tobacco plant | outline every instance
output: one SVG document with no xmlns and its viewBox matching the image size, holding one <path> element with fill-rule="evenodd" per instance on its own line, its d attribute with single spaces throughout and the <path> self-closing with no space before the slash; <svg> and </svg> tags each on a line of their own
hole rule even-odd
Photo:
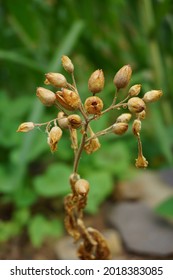
<svg viewBox="0 0 173 280">
<path fill-rule="evenodd" d="M 127 91 L 126 97 L 117 102 L 121 97 L 121 90 L 127 88 L 132 75 L 132 69 L 130 65 L 123 66 L 115 75 L 113 82 L 115 86 L 115 90 L 112 102 L 109 107 L 104 108 L 104 102 L 97 94 L 103 91 L 105 82 L 104 74 L 102 70 L 97 70 L 92 73 L 88 81 L 88 88 L 90 96 L 83 102 L 82 98 L 78 91 L 74 74 L 74 65 L 68 56 L 62 56 L 62 66 L 71 77 L 72 82 L 68 82 L 65 76 L 59 73 L 46 73 L 45 85 L 52 85 L 59 90 L 54 92 L 42 87 L 38 87 L 36 91 L 36 95 L 45 106 L 55 106 L 58 111 L 55 118 L 44 123 L 25 122 L 20 125 L 17 132 L 27 132 L 35 128 L 45 126 L 45 132 L 47 136 L 47 142 L 53 154 L 58 148 L 58 144 L 63 135 L 63 130 L 68 130 L 71 142 L 71 147 L 74 152 L 74 157 L 73 170 L 69 178 L 71 189 L 71 193 L 64 198 L 65 216 L 65 226 L 68 233 L 73 237 L 75 242 L 81 240 L 78 250 L 78 257 L 81 259 L 111 259 L 110 250 L 105 239 L 99 231 L 90 227 L 86 227 L 83 218 L 83 212 L 87 204 L 87 200 L 90 187 L 89 183 L 86 178 L 81 178 L 78 170 L 82 152 L 85 151 L 88 155 L 96 152 L 101 146 L 98 138 L 109 133 L 113 135 L 123 135 L 128 129 L 130 120 L 133 116 L 132 131 L 137 140 L 138 146 L 138 155 L 135 163 L 137 168 L 147 168 L 148 162 L 143 155 L 141 138 L 140 136 L 142 120 L 146 117 L 146 111 L 147 103 L 157 101 L 162 95 L 162 90 L 153 90 L 146 92 L 142 98 L 137 97 L 141 90 L 141 84 L 136 84 L 130 87 Z M 92 123 L 111 111 L 125 109 L 127 110 L 118 116 L 113 124 L 103 130 L 95 132 L 92 129 Z"/>
</svg>

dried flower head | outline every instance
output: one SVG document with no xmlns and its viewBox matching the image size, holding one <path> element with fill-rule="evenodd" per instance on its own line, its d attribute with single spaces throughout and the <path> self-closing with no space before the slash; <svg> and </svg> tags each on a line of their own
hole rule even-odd
<svg viewBox="0 0 173 280">
<path fill-rule="evenodd" d="M 36 93 L 37 96 L 42 103 L 47 106 L 52 106 L 55 102 L 56 98 L 55 94 L 51 91 L 42 87 L 38 87 Z"/>
<path fill-rule="evenodd" d="M 100 98 L 96 96 L 91 96 L 93 97 L 88 97 L 85 102 L 84 104 L 85 110 L 86 110 L 88 114 L 96 114 L 94 115 L 100 114 L 103 108 L 103 102 Z"/>
<path fill-rule="evenodd" d="M 112 132 L 118 135 L 121 135 L 125 133 L 128 129 L 128 124 L 127 123 L 123 123 L 117 122 L 119 123 L 115 123 L 112 127 Z"/>
<path fill-rule="evenodd" d="M 137 159 L 136 160 L 136 164 L 135 164 L 137 168 L 146 168 L 148 166 L 148 162 L 144 156 L 140 154 L 139 154 Z"/>
<path fill-rule="evenodd" d="M 90 77 L 88 81 L 88 87 L 90 91 L 94 94 L 101 92 L 103 90 L 104 86 L 105 79 L 104 78 L 104 74 L 102 70 L 97 70 L 93 72 Z"/>
<path fill-rule="evenodd" d="M 57 145 L 62 136 L 62 131 L 60 127 L 56 126 L 54 126 L 54 128 L 53 126 L 48 134 L 48 138 L 47 141 L 49 146 L 50 146 L 51 151 L 54 152 L 57 150 Z"/>
<path fill-rule="evenodd" d="M 71 127 L 76 129 L 80 127 L 81 127 L 82 123 L 82 120 L 80 116 L 76 114 L 71 114 L 73 115 L 69 115 L 68 118 L 68 122 Z"/>
<path fill-rule="evenodd" d="M 20 125 L 17 130 L 17 132 L 27 132 L 34 129 L 35 125 L 33 122 L 25 122 L 21 124 Z"/>
<path fill-rule="evenodd" d="M 122 88 L 125 88 L 128 84 L 131 78 L 132 73 L 132 69 L 130 65 L 126 65 L 124 66 L 118 71 L 114 77 L 113 81 L 115 86 L 116 86 L 118 90 Z"/>
<path fill-rule="evenodd" d="M 129 95 L 129 96 L 133 97 L 138 95 L 140 92 L 141 88 L 141 84 L 136 84 L 134 85 L 130 88 L 128 93 Z"/>
<path fill-rule="evenodd" d="M 128 102 L 128 108 L 130 112 L 135 113 L 139 113 L 146 109 L 146 106 L 144 102 L 141 98 L 137 97 L 133 97 L 129 99 Z"/>
<path fill-rule="evenodd" d="M 124 113 L 122 114 L 117 118 L 116 123 L 128 123 L 130 120 L 132 116 L 130 113 Z"/>
<path fill-rule="evenodd" d="M 74 71 L 74 66 L 71 60 L 68 56 L 63 55 L 61 59 L 62 61 L 63 68 L 69 73 L 72 74 Z"/>
<path fill-rule="evenodd" d="M 80 105 L 80 100 L 79 96 L 77 92 L 73 91 L 72 91 L 64 88 L 63 87 L 61 91 L 57 91 L 56 94 L 56 98 L 59 103 L 66 109 L 72 111 L 78 109 Z"/>
<path fill-rule="evenodd" d="M 51 84 L 56 87 L 63 88 L 61 87 L 66 87 L 67 85 L 67 81 L 64 75 L 63 75 L 59 73 L 54 73 L 50 72 L 50 73 L 45 74 L 46 78 L 46 84 L 49 84 L 47 83 Z"/>
<path fill-rule="evenodd" d="M 149 91 L 145 93 L 143 99 L 145 103 L 146 101 L 146 103 L 158 101 L 163 94 L 162 90 L 153 90 Z"/>
</svg>

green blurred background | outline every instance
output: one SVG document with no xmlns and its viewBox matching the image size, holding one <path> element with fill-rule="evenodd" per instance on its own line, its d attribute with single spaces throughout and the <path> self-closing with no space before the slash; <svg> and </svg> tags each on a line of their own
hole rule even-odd
<svg viewBox="0 0 173 280">
<path fill-rule="evenodd" d="M 146 119 L 143 124 L 142 137 L 144 154 L 149 162 L 149 168 L 158 170 L 172 166 L 173 160 L 172 152 L 173 146 L 173 11 L 173 0 L 136 0 L 128 1 L 124 0 L 86 1 L 64 0 L 60 1 L 54 0 L 0 0 L 0 133 L 0 241 L 4 242 L 25 232 L 36 247 L 40 246 L 45 237 L 49 235 L 59 236 L 63 235 L 63 196 L 69 192 L 68 179 L 72 169 L 73 155 L 71 148 L 68 134 L 64 133 L 63 138 L 59 145 L 58 152 L 52 155 L 46 142 L 46 135 L 43 129 L 25 134 L 15 133 L 19 124 L 25 121 L 43 122 L 52 119 L 57 113 L 56 109 L 46 108 L 40 103 L 35 96 L 36 87 L 43 86 L 45 72 L 61 72 L 67 76 L 61 66 L 61 57 L 64 53 L 71 58 L 75 66 L 75 74 L 79 90 L 83 101 L 88 96 L 87 83 L 90 74 L 97 69 L 103 69 L 106 80 L 105 91 L 100 95 L 104 101 L 105 107 L 111 103 L 113 97 L 114 87 L 112 81 L 117 70 L 125 64 L 131 64 L 133 69 L 132 83 L 142 83 L 142 94 L 150 89 L 163 89 L 164 97 L 156 104 L 149 106 Z M 112 192 L 114 183 L 121 180 L 130 178 L 135 171 L 134 165 L 137 154 L 137 143 L 130 130 L 125 136 L 118 138 L 111 136 L 101 139 L 102 149 L 90 156 L 86 155 L 82 156 L 80 172 L 92 185 L 87 208 L 88 213 L 93 214 L 97 213 L 101 204 Z M 93 128 L 99 130 L 109 126 L 116 117 L 114 113 L 102 118 Z"/>
</svg>

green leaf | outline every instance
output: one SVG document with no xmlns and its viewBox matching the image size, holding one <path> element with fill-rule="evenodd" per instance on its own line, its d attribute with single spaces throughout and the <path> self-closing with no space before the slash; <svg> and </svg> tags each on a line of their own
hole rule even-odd
<svg viewBox="0 0 173 280">
<path fill-rule="evenodd" d="M 43 216 L 39 214 L 37 215 L 31 219 L 31 221 L 28 226 L 29 237 L 30 237 L 32 244 L 36 247 L 40 247 L 42 244 L 45 238 L 49 236 L 56 236 L 57 238 L 61 236 L 63 233 L 63 229 L 62 222 L 58 220 L 52 220 L 50 221 L 48 220 Z"/>
<path fill-rule="evenodd" d="M 113 187 L 113 182 L 112 178 L 110 174 L 104 171 L 96 171 L 92 172 L 86 177 L 90 184 L 90 189 L 88 197 L 88 200 L 86 208 L 87 212 L 94 214 L 98 211 L 100 204 L 111 194 Z"/>
<path fill-rule="evenodd" d="M 23 187 L 16 189 L 14 193 L 13 192 L 12 196 L 13 194 L 12 199 L 14 201 L 16 206 L 21 207 L 28 207 L 34 204 L 37 200 L 37 195 L 35 191 L 31 188 L 24 186 Z"/>
<path fill-rule="evenodd" d="M 21 229 L 20 225 L 18 224 L 14 221 L 10 221 L 8 222 L 4 221 L 0 221 L 0 241 L 3 242 L 4 242 L 13 237 L 19 234 Z"/>
<path fill-rule="evenodd" d="M 69 181 L 69 177 L 71 173 L 70 169 L 67 165 L 63 164 L 53 164 L 47 169 L 46 173 L 40 176 L 38 176 L 34 179 L 34 183 L 35 191 L 40 195 L 47 197 L 61 196 L 65 196 L 70 190 Z"/>
<path fill-rule="evenodd" d="M 22 225 L 22 226 L 27 224 L 29 220 L 30 216 L 30 212 L 28 208 L 21 208 L 17 210 L 16 210 L 13 215 L 13 219 L 17 224 Z"/>
<path fill-rule="evenodd" d="M 28 230 L 29 236 L 33 245 L 36 247 L 39 247 L 42 243 L 44 239 L 47 234 L 47 222 L 44 216 L 40 215 L 37 215 L 31 219 L 31 221 L 28 226 Z"/>
<path fill-rule="evenodd" d="M 102 150 L 95 155 L 94 162 L 97 167 L 98 168 L 102 170 L 106 170 L 112 174 L 117 176 L 120 178 L 124 177 L 124 175 L 127 171 L 130 163 L 130 159 L 129 154 L 127 147 L 123 142 L 118 141 L 114 143 L 107 143 L 102 146 Z"/>
<path fill-rule="evenodd" d="M 167 199 L 160 204 L 155 208 L 156 213 L 166 218 L 173 218 L 173 197 L 171 197 Z"/>
</svg>

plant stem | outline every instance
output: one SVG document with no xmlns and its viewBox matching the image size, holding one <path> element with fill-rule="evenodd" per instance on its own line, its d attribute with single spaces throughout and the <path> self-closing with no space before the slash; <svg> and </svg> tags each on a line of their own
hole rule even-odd
<svg viewBox="0 0 173 280">
<path fill-rule="evenodd" d="M 85 122 L 84 129 L 84 130 L 81 141 L 78 151 L 76 153 L 74 161 L 73 172 L 76 173 L 77 173 L 78 168 L 80 159 L 83 149 L 84 145 L 85 145 L 85 141 L 87 136 L 88 120 Z"/>
</svg>

